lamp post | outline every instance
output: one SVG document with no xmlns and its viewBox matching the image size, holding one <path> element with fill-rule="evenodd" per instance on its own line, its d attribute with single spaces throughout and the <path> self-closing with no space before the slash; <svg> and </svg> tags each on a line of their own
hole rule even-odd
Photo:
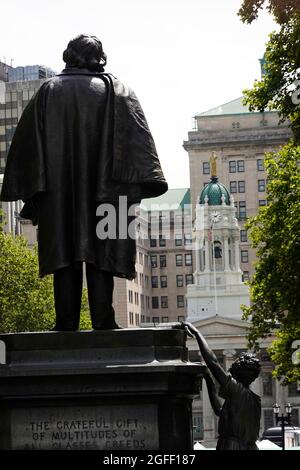
<svg viewBox="0 0 300 470">
<path fill-rule="evenodd" d="M 290 403 L 287 403 L 285 406 L 286 415 L 285 416 L 282 412 L 281 416 L 279 416 L 280 409 L 280 405 L 276 403 L 273 406 L 273 411 L 275 415 L 276 420 L 276 424 L 277 426 L 279 422 L 280 423 L 282 431 L 282 450 L 285 450 L 285 426 L 291 425 L 290 424 L 290 419 L 292 411 L 292 407 Z"/>
</svg>

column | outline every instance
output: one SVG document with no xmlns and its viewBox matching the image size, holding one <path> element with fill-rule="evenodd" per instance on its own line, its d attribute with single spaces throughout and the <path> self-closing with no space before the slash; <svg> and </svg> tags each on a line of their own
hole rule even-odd
<svg viewBox="0 0 300 470">
<path fill-rule="evenodd" d="M 214 412 L 211 406 L 208 394 L 206 383 L 203 378 L 202 387 L 202 395 L 203 417 L 203 438 L 205 447 L 212 448 L 216 447 L 217 440 L 216 436 L 217 434 L 215 426 L 216 420 Z"/>
<path fill-rule="evenodd" d="M 209 248 L 209 244 L 210 244 L 207 238 L 205 238 L 205 272 L 209 272 L 210 270 L 210 259 Z"/>
<path fill-rule="evenodd" d="M 198 238 L 196 241 L 196 248 L 195 252 L 196 262 L 196 273 L 199 273 L 200 271 L 200 246 Z"/>
<path fill-rule="evenodd" d="M 229 248 L 227 235 L 224 239 L 224 270 L 227 271 L 230 269 L 229 264 Z"/>
<path fill-rule="evenodd" d="M 226 372 L 230 368 L 235 359 L 236 350 L 234 349 L 225 349 L 227 350 L 223 350 L 224 360 L 225 358 L 225 365 L 224 365 Z"/>
<path fill-rule="evenodd" d="M 238 239 L 235 239 L 234 243 L 235 249 L 235 266 L 236 270 L 239 270 L 240 268 L 240 255 L 239 244 Z"/>
</svg>

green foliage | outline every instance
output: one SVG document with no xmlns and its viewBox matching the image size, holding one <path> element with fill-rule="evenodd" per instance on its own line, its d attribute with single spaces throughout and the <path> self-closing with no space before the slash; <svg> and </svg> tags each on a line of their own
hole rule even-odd
<svg viewBox="0 0 300 470">
<path fill-rule="evenodd" d="M 52 276 L 47 276 L 41 279 L 38 272 L 38 256 L 36 247 L 32 249 L 28 247 L 27 240 L 22 236 L 13 237 L 12 235 L 0 231 L 0 332 L 35 331 L 46 331 L 55 325 L 55 317 Z M 91 329 L 86 288 L 84 290 L 82 304 L 81 321 L 80 325 L 81 329 Z"/>
<path fill-rule="evenodd" d="M 244 23 L 250 23 L 257 18 L 260 10 L 264 7 L 274 16 L 276 21 L 280 24 L 286 23 L 291 17 L 295 13 L 300 9 L 300 0 L 244 0 L 242 5 L 238 13 Z"/>
<path fill-rule="evenodd" d="M 256 265 L 256 272 L 250 284 L 251 299 L 253 303 L 250 308 L 244 307 L 244 319 L 253 318 L 249 336 L 250 346 L 257 346 L 259 339 L 271 334 L 275 329 L 277 338 L 270 348 L 271 356 L 276 365 L 275 375 L 279 378 L 284 378 L 286 383 L 300 378 L 300 367 L 292 363 L 292 342 L 300 339 L 300 198 L 300 182 L 299 178 L 300 158 L 300 130 L 300 82 L 296 82 L 300 77 L 300 0 L 244 0 L 238 13 L 243 23 L 252 23 L 257 17 L 261 9 L 266 7 L 279 25 L 279 30 L 270 34 L 265 56 L 265 74 L 261 81 L 255 81 L 252 89 L 244 91 L 245 101 L 251 111 L 278 110 L 281 121 L 289 120 L 293 134 L 293 142 L 281 150 L 276 156 L 268 155 L 266 159 L 266 167 L 269 179 L 268 190 L 268 206 L 261 208 L 258 215 L 249 221 L 248 225 L 254 247 L 256 247 L 259 261 Z"/>
<path fill-rule="evenodd" d="M 300 249 L 300 147 L 291 143 L 285 147 L 276 155 L 270 154 L 266 156 L 265 164 L 268 177 L 268 186 L 267 191 L 268 205 L 261 208 L 258 214 L 247 222 L 247 227 L 253 246 L 257 250 L 258 260 L 255 273 L 250 283 L 250 295 L 252 303 L 251 307 L 243 307 L 245 319 L 253 319 L 249 335 L 250 347 L 258 347 L 258 339 L 271 335 L 272 331 L 280 328 L 277 339 L 271 350 L 272 358 L 278 365 L 277 376 L 300 377 L 300 369 L 292 364 L 291 342 L 300 338 Z"/>
<path fill-rule="evenodd" d="M 50 329 L 54 324 L 55 318 L 51 275 L 40 280 L 38 274 L 37 250 L 29 248 L 27 242 L 23 236 L 14 237 L 1 231 L 0 236 L 0 332 L 29 331 L 41 331 Z"/>
<path fill-rule="evenodd" d="M 295 83 L 300 77 L 300 0 L 294 0 L 287 1 L 277 0 L 245 0 L 239 12 L 242 21 L 250 23 L 258 16 L 258 12 L 263 6 L 267 6 L 268 10 L 274 15 L 275 19 L 281 26 L 279 32 L 272 32 L 269 37 L 269 41 L 266 46 L 265 61 L 265 69 L 266 73 L 261 81 L 255 81 L 253 88 L 249 90 L 244 90 L 245 103 L 248 104 L 251 111 L 257 110 L 262 111 L 267 108 L 278 111 L 280 116 L 281 122 L 287 119 L 291 121 L 291 128 L 296 142 L 300 144 L 300 112 L 299 99 L 292 99 L 300 96 L 294 91 L 299 89 L 299 84 Z"/>
<path fill-rule="evenodd" d="M 292 363 L 291 356 L 296 354 L 296 350 L 292 348 L 293 346 L 293 341 L 300 340 L 300 324 L 298 320 L 294 322 L 289 322 L 288 326 L 289 327 L 277 332 L 277 339 L 274 341 L 269 349 L 269 353 L 276 365 L 273 375 L 278 378 L 284 378 L 283 383 L 295 382 L 300 379 L 300 366 Z M 299 352 L 297 355 L 299 362 Z"/>
<path fill-rule="evenodd" d="M 80 326 L 80 330 L 91 330 L 92 328 L 89 309 L 88 298 L 87 288 L 83 288 L 82 300 L 81 309 Z"/>
</svg>

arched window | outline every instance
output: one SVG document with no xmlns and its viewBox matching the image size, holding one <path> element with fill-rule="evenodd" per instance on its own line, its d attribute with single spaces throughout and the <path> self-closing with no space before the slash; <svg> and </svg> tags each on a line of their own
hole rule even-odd
<svg viewBox="0 0 300 470">
<path fill-rule="evenodd" d="M 219 259 L 222 258 L 222 246 L 220 242 L 219 241 L 215 241 L 214 244 L 214 255 L 215 259 Z"/>
</svg>

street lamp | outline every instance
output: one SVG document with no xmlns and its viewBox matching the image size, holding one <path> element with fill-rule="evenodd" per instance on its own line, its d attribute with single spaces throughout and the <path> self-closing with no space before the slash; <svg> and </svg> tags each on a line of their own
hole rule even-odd
<svg viewBox="0 0 300 470">
<path fill-rule="evenodd" d="M 292 411 L 292 407 L 290 403 L 285 404 L 285 409 L 286 414 L 285 416 L 282 412 L 281 416 L 279 416 L 280 409 L 280 405 L 276 402 L 273 406 L 273 411 L 275 415 L 276 420 L 276 424 L 277 426 L 279 422 L 280 423 L 282 431 L 282 450 L 285 450 L 285 426 L 291 425 L 290 424 L 290 419 Z"/>
</svg>

